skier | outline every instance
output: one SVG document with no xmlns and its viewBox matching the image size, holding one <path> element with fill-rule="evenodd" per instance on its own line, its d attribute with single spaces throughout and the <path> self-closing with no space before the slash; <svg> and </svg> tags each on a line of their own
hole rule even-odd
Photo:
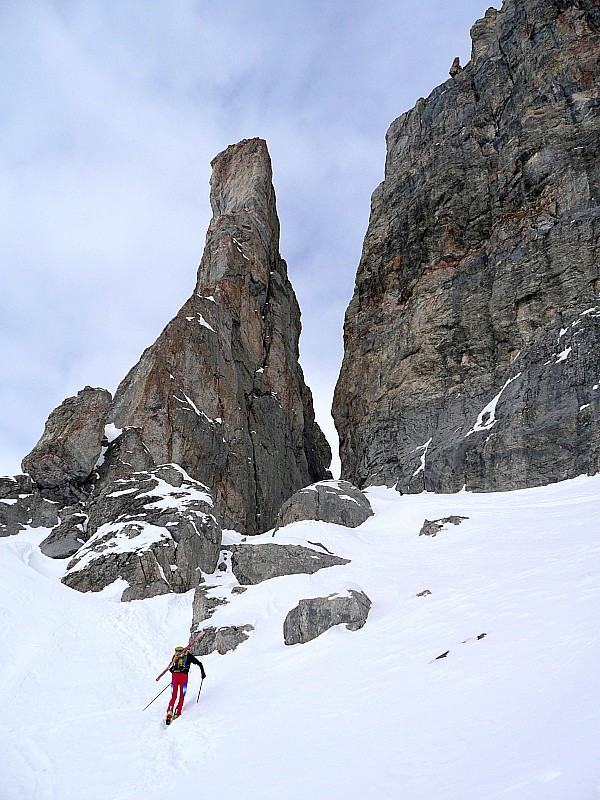
<svg viewBox="0 0 600 800">
<path fill-rule="evenodd" d="M 206 676 L 203 664 L 190 653 L 184 647 L 178 646 L 175 650 L 171 665 L 169 669 L 172 675 L 171 688 L 172 686 L 172 695 L 167 709 L 166 724 L 168 725 L 181 714 L 185 695 L 187 687 L 188 675 L 191 664 L 195 664 L 199 666 L 203 680 Z M 177 700 L 177 706 L 175 706 Z"/>
</svg>

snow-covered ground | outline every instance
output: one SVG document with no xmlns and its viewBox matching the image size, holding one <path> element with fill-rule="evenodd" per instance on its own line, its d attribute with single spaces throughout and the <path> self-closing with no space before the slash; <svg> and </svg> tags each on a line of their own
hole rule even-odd
<svg viewBox="0 0 600 800">
<path fill-rule="evenodd" d="M 368 492 L 376 515 L 355 531 L 321 523 L 296 523 L 278 532 L 275 542 L 320 542 L 352 563 L 315 573 L 274 579 L 250 588 L 217 611 L 209 625 L 252 623 L 256 631 L 234 653 L 203 658 L 207 674 L 198 705 L 199 671 L 193 666 L 184 714 L 168 729 L 163 723 L 168 691 L 145 711 L 141 710 L 167 681 L 154 682 L 176 645 L 188 642 L 192 593 L 120 604 L 114 593 L 80 594 L 59 584 L 65 564 L 45 558 L 36 546 L 47 531 L 35 531 L 0 540 L 0 799 L 5 800 L 161 800 L 177 796 L 251 800 L 400 798 L 404 800 L 587 800 L 600 796 L 600 477 L 582 477 L 562 484 L 510 493 L 402 496 L 381 487 Z M 355 633 L 340 625 L 308 644 L 285 647 L 281 630 L 285 616 L 299 599 L 360 587 L 374 602 L 366 626 Z M 458 526 L 448 525 L 434 537 L 418 536 L 423 521 L 455 514 L 469 517 Z M 228 596 L 234 579 L 225 572 L 219 591 Z"/>
</svg>

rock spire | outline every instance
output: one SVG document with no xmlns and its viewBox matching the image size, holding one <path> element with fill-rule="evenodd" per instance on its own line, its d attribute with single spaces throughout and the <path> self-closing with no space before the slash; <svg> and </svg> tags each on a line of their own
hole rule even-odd
<svg viewBox="0 0 600 800">
<path fill-rule="evenodd" d="M 189 533 L 199 513 L 205 521 L 200 544 L 191 538 L 190 552 L 198 550 L 201 569 L 213 570 L 221 536 L 213 531 L 216 523 L 251 535 L 272 528 L 281 505 L 300 488 L 327 477 L 332 452 L 315 420 L 312 399 L 299 363 L 300 310 L 279 251 L 279 228 L 269 153 L 265 141 L 255 138 L 230 146 L 213 160 L 210 199 L 213 212 L 193 294 L 120 384 L 113 399 L 106 390 L 88 387 L 51 413 L 42 439 L 23 461 L 24 477 L 6 480 L 2 490 L 12 504 L 0 519 L 0 534 L 15 533 L 26 525 L 45 524 L 50 516 L 70 535 L 66 550 L 52 535 L 46 549 L 69 554 L 83 542 L 96 566 L 109 538 L 115 549 L 123 536 L 141 541 L 141 532 L 151 526 L 160 548 L 162 520 L 166 519 L 174 538 L 172 557 L 176 559 L 177 524 Z M 214 503 L 214 512 L 198 511 L 195 497 L 200 491 Z M 149 560 L 147 570 L 160 574 L 160 563 Z M 127 495 L 117 509 L 113 498 Z M 177 584 L 183 592 L 191 578 Z M 82 567 L 75 556 L 72 570 Z M 147 504 L 153 491 L 156 504 Z M 159 591 L 170 590 L 164 580 Z"/>
<path fill-rule="evenodd" d="M 156 463 L 176 462 L 194 478 L 211 487 L 223 525 L 253 534 L 270 528 L 282 503 L 300 487 L 326 476 L 331 456 L 329 446 L 315 421 L 310 390 L 305 384 L 299 361 L 300 310 L 279 250 L 279 229 L 270 158 L 265 141 L 256 137 L 229 147 L 213 159 L 210 202 L 213 212 L 194 293 L 117 389 L 109 416 L 118 428 L 136 426 Z"/>
</svg>

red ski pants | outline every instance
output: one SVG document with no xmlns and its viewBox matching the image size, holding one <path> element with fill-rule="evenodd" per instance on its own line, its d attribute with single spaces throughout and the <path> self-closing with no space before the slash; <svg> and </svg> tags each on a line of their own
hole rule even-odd
<svg viewBox="0 0 600 800">
<path fill-rule="evenodd" d="M 180 716 L 182 709 L 185 695 L 187 688 L 188 676 L 186 673 L 176 672 L 172 674 L 171 688 L 172 686 L 172 695 L 168 707 L 168 712 L 173 712 L 177 700 L 176 714 Z M 178 694 L 179 696 L 177 701 Z"/>
</svg>

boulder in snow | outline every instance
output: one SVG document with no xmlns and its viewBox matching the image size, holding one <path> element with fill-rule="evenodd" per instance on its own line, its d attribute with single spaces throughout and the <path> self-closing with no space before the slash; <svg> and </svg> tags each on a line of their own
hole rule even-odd
<svg viewBox="0 0 600 800">
<path fill-rule="evenodd" d="M 453 515 L 435 520 L 425 520 L 420 531 L 419 536 L 424 535 L 434 537 L 448 524 L 459 525 L 464 520 L 469 519 L 466 516 Z"/>
<path fill-rule="evenodd" d="M 271 578 L 296 574 L 312 574 L 323 568 L 347 564 L 349 560 L 298 545 L 281 545 L 273 543 L 264 544 L 247 544 L 231 545 L 226 548 L 232 552 L 231 567 L 234 575 L 241 585 L 254 585 Z"/>
<path fill-rule="evenodd" d="M 339 480 L 328 480 L 315 483 L 300 490 L 287 500 L 279 511 L 276 524 L 276 529 L 297 521 L 312 520 L 328 522 L 352 528 L 359 526 L 374 514 L 366 495 L 356 487 L 347 481 Z"/>
<path fill-rule="evenodd" d="M 81 506 L 75 506 L 60 510 L 60 522 L 40 544 L 40 549 L 44 555 L 57 559 L 72 557 L 88 539 L 89 535 L 87 528 L 88 517 L 83 511 Z"/>
<path fill-rule="evenodd" d="M 285 645 L 290 645 L 307 642 L 317 637 L 333 626 L 345 623 L 348 630 L 355 631 L 363 627 L 366 622 L 372 602 L 364 592 L 350 589 L 347 595 L 332 594 L 326 597 L 309 598 L 300 600 L 299 604 L 287 614 L 283 629 Z"/>
<path fill-rule="evenodd" d="M 207 627 L 204 634 L 198 642 L 191 648 L 191 652 L 198 657 L 207 655 L 215 651 L 222 655 L 235 649 L 242 643 L 248 639 L 254 627 L 249 624 L 239 626 Z"/>
</svg>

